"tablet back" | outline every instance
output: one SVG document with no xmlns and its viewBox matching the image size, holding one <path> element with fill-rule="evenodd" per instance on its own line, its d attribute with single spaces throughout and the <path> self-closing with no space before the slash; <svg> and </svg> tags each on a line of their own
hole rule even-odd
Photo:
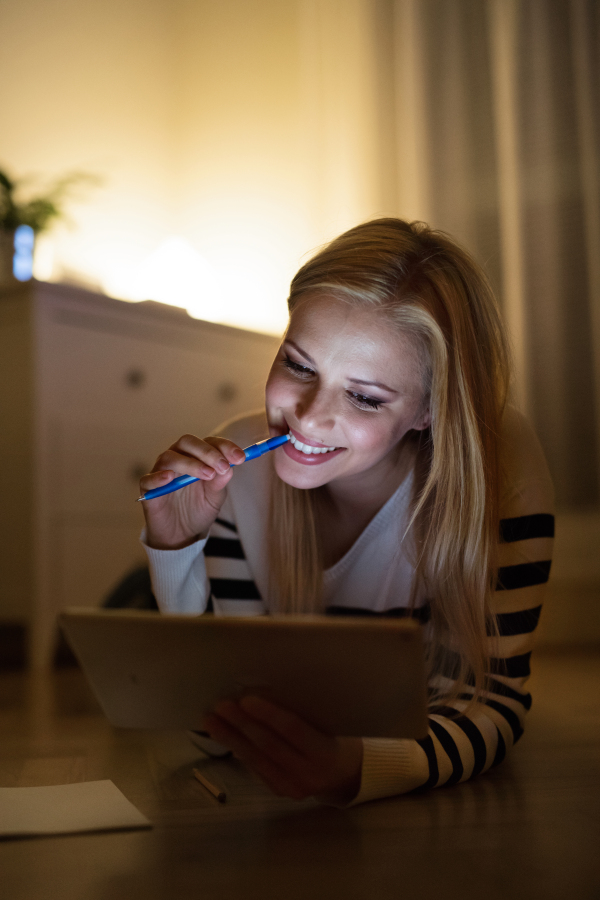
<svg viewBox="0 0 600 900">
<path fill-rule="evenodd" d="M 427 734 L 425 667 L 421 627 L 412 620 L 348 618 L 322 616 L 198 617 L 163 615 L 145 612 L 72 609 L 61 614 L 60 623 L 87 676 L 108 719 L 115 725 L 132 728 L 202 728 L 204 715 L 221 699 L 255 693 L 295 712 L 324 732 L 339 735 L 421 738 Z"/>
</svg>

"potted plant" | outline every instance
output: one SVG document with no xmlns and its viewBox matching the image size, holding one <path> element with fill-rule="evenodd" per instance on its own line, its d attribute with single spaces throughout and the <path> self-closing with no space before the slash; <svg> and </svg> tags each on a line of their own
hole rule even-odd
<svg viewBox="0 0 600 900">
<path fill-rule="evenodd" d="M 84 184 L 98 184 L 98 177 L 82 172 L 73 172 L 59 178 L 49 184 L 41 196 L 32 196 L 29 187 L 31 179 L 13 179 L 4 171 L 0 169 L 0 285 L 10 284 L 31 277 L 31 262 L 35 237 L 48 229 L 57 220 L 64 218 L 64 205 L 76 186 Z M 23 262 L 20 271 L 18 262 Z M 15 278 L 15 266 L 18 271 Z"/>
</svg>

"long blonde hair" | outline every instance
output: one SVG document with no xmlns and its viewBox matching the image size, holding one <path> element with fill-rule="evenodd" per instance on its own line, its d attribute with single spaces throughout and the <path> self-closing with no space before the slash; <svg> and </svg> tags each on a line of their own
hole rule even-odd
<svg viewBox="0 0 600 900">
<path fill-rule="evenodd" d="M 418 444 L 411 528 L 415 553 L 416 585 L 431 601 L 430 671 L 451 676 L 457 693 L 470 681 L 478 694 L 484 687 L 488 655 L 486 633 L 494 632 L 491 597 L 495 584 L 499 530 L 499 435 L 509 382 L 509 350 L 496 302 L 486 277 L 469 255 L 446 235 L 424 225 L 388 218 L 367 222 L 344 233 L 309 260 L 293 278 L 288 304 L 291 313 L 300 300 L 322 293 L 364 307 L 382 310 L 397 327 L 415 341 L 423 366 L 423 385 L 431 416 L 429 430 L 407 436 Z M 318 544 L 315 513 L 318 491 L 296 489 L 274 478 L 270 518 L 271 574 L 280 612 L 322 612 L 321 589 L 322 562 Z"/>
</svg>

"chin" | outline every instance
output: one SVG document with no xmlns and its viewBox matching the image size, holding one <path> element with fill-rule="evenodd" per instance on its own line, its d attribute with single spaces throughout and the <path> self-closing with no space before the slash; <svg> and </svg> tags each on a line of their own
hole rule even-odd
<svg viewBox="0 0 600 900">
<path fill-rule="evenodd" d="M 281 480 L 292 487 L 301 490 L 306 490 L 323 486 L 331 480 L 325 473 L 321 473 L 319 470 L 308 468 L 305 470 L 297 470 L 300 468 L 285 464 L 278 465 L 276 461 L 275 466 L 276 473 Z"/>
</svg>

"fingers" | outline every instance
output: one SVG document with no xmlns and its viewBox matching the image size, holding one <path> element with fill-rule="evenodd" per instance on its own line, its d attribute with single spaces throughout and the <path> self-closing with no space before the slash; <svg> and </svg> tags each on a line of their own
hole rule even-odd
<svg viewBox="0 0 600 900">
<path fill-rule="evenodd" d="M 258 750 L 252 742 L 242 732 L 237 730 L 230 722 L 220 716 L 214 714 L 206 717 L 205 726 L 212 738 L 227 747 L 278 796 L 284 796 L 299 800 L 306 798 L 308 794 L 279 766 Z"/>
<path fill-rule="evenodd" d="M 243 450 L 227 439 L 211 436 L 201 439 L 193 435 L 185 434 L 157 459 L 154 469 L 173 469 L 179 472 L 182 466 L 188 466 L 186 473 L 198 477 L 203 476 L 205 480 L 207 476 L 214 477 L 214 474 L 224 474 L 230 469 L 230 463 L 236 464 L 245 460 Z M 195 471 L 189 471 L 190 465 Z"/>
<path fill-rule="evenodd" d="M 211 481 L 230 472 L 230 464 L 236 465 L 245 460 L 243 452 L 237 445 L 226 439 L 212 436 L 202 439 L 190 434 L 183 436 L 159 456 L 151 473 L 144 475 L 140 481 L 140 488 L 144 492 L 167 484 L 176 477 L 183 474 L 191 475 L 203 481 Z"/>
<path fill-rule="evenodd" d="M 274 704 L 263 698 L 251 695 L 241 699 L 239 704 L 243 711 L 257 721 L 265 725 L 277 734 L 299 753 L 306 757 L 322 752 L 324 744 L 328 742 L 328 738 L 295 714 Z"/>
<path fill-rule="evenodd" d="M 214 448 L 214 454 L 220 458 L 225 459 L 228 465 L 232 464 L 236 465 L 244 462 L 245 458 L 244 451 L 236 444 L 228 439 L 216 436 L 210 436 L 204 439 L 204 442 Z"/>
<path fill-rule="evenodd" d="M 291 767 L 299 768 L 303 763 L 304 758 L 301 752 L 274 729 L 271 722 L 256 720 L 243 699 L 239 704 L 232 701 L 224 701 L 218 704 L 215 711 L 219 717 L 224 719 L 246 737 L 259 752 L 280 763 L 287 769 Z"/>
<path fill-rule="evenodd" d="M 257 697 L 246 697 L 238 703 L 231 701 L 223 701 L 216 706 L 216 714 L 207 718 L 206 723 L 208 729 L 214 738 L 228 747 L 277 794 L 297 799 L 304 799 L 321 791 L 323 778 L 328 779 L 330 769 L 335 763 L 336 746 L 334 739 L 322 734 L 293 714 Z"/>
</svg>

